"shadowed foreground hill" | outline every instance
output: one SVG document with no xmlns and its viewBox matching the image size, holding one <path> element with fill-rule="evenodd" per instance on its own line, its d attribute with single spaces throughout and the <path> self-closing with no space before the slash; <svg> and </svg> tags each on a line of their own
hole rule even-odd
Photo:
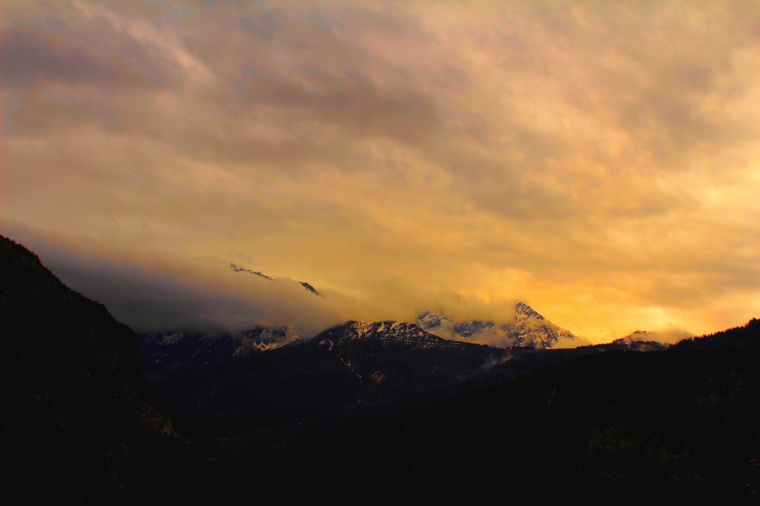
<svg viewBox="0 0 760 506">
<path fill-rule="evenodd" d="M 280 464 L 297 460 L 321 485 L 319 492 L 329 496 L 338 487 L 348 494 L 370 489 L 393 496 L 412 493 L 426 498 L 503 499 L 524 503 L 603 500 L 610 503 L 689 502 L 716 504 L 745 504 L 760 498 L 760 330 L 755 319 L 743 327 L 730 330 L 686 346 L 709 345 L 710 351 L 681 350 L 679 346 L 660 352 L 607 351 L 543 368 L 502 384 L 464 394 L 419 411 L 321 443 L 312 442 L 281 456 Z"/>
<path fill-rule="evenodd" d="M 704 351 L 733 349 L 749 351 L 760 349 L 760 320 L 755 318 L 751 320 L 744 326 L 732 328 L 727 330 L 704 336 L 698 338 L 686 339 L 676 344 L 674 348 L 681 351 L 694 350 Z"/>
<path fill-rule="evenodd" d="M 3 460 L 12 470 L 2 475 L 3 496 L 27 500 L 35 497 L 87 499 L 123 496 L 129 490 L 145 485 L 154 477 L 164 480 L 163 490 L 170 491 L 179 472 L 167 472 L 167 464 L 179 464 L 189 456 L 194 465 L 201 461 L 195 450 L 175 433 L 170 422 L 154 408 L 155 403 L 130 329 L 114 320 L 105 307 L 71 290 L 41 264 L 37 256 L 7 238 L 0 237 L 0 323 L 2 327 L 2 351 L 0 361 L 4 389 L 0 433 Z M 176 489 L 181 490 L 183 485 L 177 482 Z"/>
</svg>

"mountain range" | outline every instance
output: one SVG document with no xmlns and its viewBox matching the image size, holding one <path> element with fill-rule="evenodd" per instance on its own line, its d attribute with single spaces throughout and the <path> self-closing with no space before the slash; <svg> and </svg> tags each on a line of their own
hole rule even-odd
<svg viewBox="0 0 760 506">
<path fill-rule="evenodd" d="M 2 477 L 3 495 L 13 502 L 65 500 L 95 502 L 160 500 L 180 501 L 287 500 L 423 497 L 427 500 L 512 500 L 519 503 L 571 501 L 752 503 L 760 498 L 760 323 L 755 318 L 743 326 L 659 348 L 633 338 L 605 345 L 571 349 L 501 348 L 444 339 L 411 322 L 346 322 L 306 340 L 277 331 L 287 343 L 261 351 L 258 338 L 277 339 L 272 329 L 252 329 L 247 335 L 214 337 L 195 334 L 137 335 L 113 318 L 105 307 L 68 288 L 22 246 L 0 236 L 0 320 L 3 325 L 2 378 L 6 393 L 0 430 L 3 455 L 12 468 Z"/>
<path fill-rule="evenodd" d="M 431 334 L 412 323 L 383 322 L 367 323 L 351 321 L 327 330 L 308 340 L 299 340 L 261 353 L 246 336 L 160 335 L 138 335 L 138 345 L 145 359 L 148 372 L 156 388 L 175 402 L 180 409 L 205 422 L 209 432 L 220 438 L 271 431 L 275 427 L 308 428 L 383 412 L 390 413 L 413 404 L 431 400 L 493 380 L 491 368 L 512 358 L 511 351 L 472 343 L 449 341 Z"/>
<path fill-rule="evenodd" d="M 552 323 L 524 302 L 517 302 L 505 316 L 504 321 L 478 320 L 473 319 L 465 320 L 454 318 L 442 311 L 426 311 L 419 314 L 413 322 L 422 329 L 449 340 L 492 344 L 504 347 L 527 347 L 539 349 L 551 348 L 561 342 L 566 347 L 572 345 L 575 337 L 572 333 Z M 279 329 L 271 329 L 270 333 L 260 333 L 257 347 L 262 350 L 273 349 L 305 336 L 291 337 L 295 333 L 291 330 L 289 338 L 283 338 Z M 229 268 L 235 273 L 247 273 L 268 281 L 276 279 L 266 274 L 231 263 Z M 321 295 L 313 286 L 306 282 L 296 282 L 315 295 Z"/>
<path fill-rule="evenodd" d="M 154 387 L 191 417 L 202 421 L 210 435 L 227 438 L 260 438 L 272 433 L 312 431 L 327 425 L 396 414 L 412 406 L 420 406 L 451 395 L 518 376 L 537 368 L 606 351 L 653 351 L 663 349 L 658 343 L 624 342 L 557 350 L 515 346 L 504 348 L 442 338 L 427 331 L 415 323 L 390 321 L 370 322 L 349 321 L 306 339 L 296 339 L 263 349 L 249 334 L 212 336 L 197 334 L 169 334 L 137 335 L 137 341 Z M 279 336 L 284 340 L 288 334 L 281 329 Z"/>
</svg>

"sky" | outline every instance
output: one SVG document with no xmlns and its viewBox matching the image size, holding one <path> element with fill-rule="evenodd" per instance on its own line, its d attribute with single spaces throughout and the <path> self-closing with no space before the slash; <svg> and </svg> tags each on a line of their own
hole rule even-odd
<svg viewBox="0 0 760 506">
<path fill-rule="evenodd" d="M 752 1 L 291 1 L 1 1 L 0 102 L 3 117 L 0 150 L 0 232 L 32 248 L 68 285 L 106 304 L 116 317 L 141 330 L 196 322 L 230 326 L 294 323 L 315 330 L 346 319 L 404 320 L 423 310 L 440 309 L 466 317 L 509 318 L 515 301 L 525 301 L 556 324 L 592 342 L 606 342 L 638 330 L 701 334 L 743 324 L 760 312 L 760 2 Z M 272 281 L 229 269 L 230 263 L 268 274 Z M 323 294 L 315 298 L 294 281 L 307 281 Z"/>
</svg>

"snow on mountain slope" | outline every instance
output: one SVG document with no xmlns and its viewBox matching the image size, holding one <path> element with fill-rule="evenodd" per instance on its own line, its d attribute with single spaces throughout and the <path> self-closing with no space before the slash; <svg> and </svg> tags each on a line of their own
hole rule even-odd
<svg viewBox="0 0 760 506">
<path fill-rule="evenodd" d="M 619 339 L 614 340 L 611 344 L 615 345 L 624 346 L 630 350 L 641 351 L 661 351 L 668 348 L 671 344 L 661 343 L 652 339 L 657 333 L 650 331 L 637 330 L 629 335 Z"/>
<path fill-rule="evenodd" d="M 513 317 L 504 322 L 497 322 L 485 320 L 473 320 L 457 321 L 444 313 L 435 311 L 430 311 L 420 314 L 415 321 L 421 328 L 445 338 L 492 344 L 508 347 L 530 347 L 538 349 L 545 349 L 553 347 L 561 340 L 571 340 L 576 337 L 570 332 L 561 328 L 547 320 L 540 314 L 525 303 L 520 302 L 515 305 Z"/>
<path fill-rule="evenodd" d="M 350 321 L 342 325 L 326 330 L 315 337 L 312 342 L 322 346 L 343 345 L 350 342 L 363 339 L 374 339 L 386 344 L 402 344 L 407 346 L 411 349 L 435 348 L 442 349 L 462 348 L 470 344 L 447 340 L 427 332 L 415 323 L 389 321 L 371 322 L 373 323 Z"/>
<path fill-rule="evenodd" d="M 145 334 L 137 336 L 137 342 L 145 358 L 149 372 L 156 372 L 168 367 L 174 367 L 178 364 L 191 365 L 203 365 L 276 349 L 301 340 L 301 335 L 292 329 L 280 328 L 257 327 L 246 331 L 239 335 L 228 335 L 213 336 L 200 333 L 188 333 L 180 332 Z"/>
</svg>

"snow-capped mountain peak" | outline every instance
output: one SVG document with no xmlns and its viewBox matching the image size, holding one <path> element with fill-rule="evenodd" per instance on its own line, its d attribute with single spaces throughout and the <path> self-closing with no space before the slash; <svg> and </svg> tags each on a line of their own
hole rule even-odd
<svg viewBox="0 0 760 506">
<path fill-rule="evenodd" d="M 334 345 L 344 345 L 353 341 L 364 340 L 368 341 L 373 340 L 385 345 L 402 344 L 411 348 L 449 348 L 468 344 L 447 340 L 427 332 L 415 323 L 391 321 L 365 322 L 355 321 L 349 321 L 345 323 L 322 332 L 312 340 L 315 344 L 329 346 L 331 350 Z"/>
<path fill-rule="evenodd" d="M 536 320 L 545 320 L 544 316 L 540 314 L 528 305 L 522 302 L 518 302 L 515 306 L 515 313 L 517 321 Z"/>
<path fill-rule="evenodd" d="M 431 311 L 420 314 L 415 321 L 422 328 L 437 335 L 450 339 L 466 340 L 508 347 L 531 347 L 541 349 L 550 348 L 558 343 L 560 339 L 571 339 L 575 337 L 572 333 L 559 327 L 547 320 L 530 306 L 522 302 L 518 302 L 514 308 L 514 316 L 501 322 L 482 320 L 468 320 L 458 321 L 441 312 Z"/>
</svg>

